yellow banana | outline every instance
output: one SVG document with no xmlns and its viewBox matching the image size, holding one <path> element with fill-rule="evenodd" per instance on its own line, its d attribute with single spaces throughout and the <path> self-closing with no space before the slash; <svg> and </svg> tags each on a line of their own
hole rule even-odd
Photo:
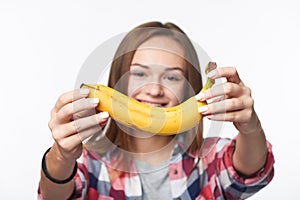
<svg viewBox="0 0 300 200">
<path fill-rule="evenodd" d="M 140 129 L 140 130 L 157 134 L 168 135 L 180 133 L 190 129 L 196 125 L 202 117 L 197 108 L 206 104 L 207 103 L 197 101 L 194 96 L 185 101 L 177 106 L 165 108 L 156 107 L 140 102 L 121 93 L 109 87 L 99 84 L 82 84 L 80 88 L 86 88 L 90 90 L 88 98 L 99 98 L 101 103 L 95 108 L 99 111 L 106 111 L 115 120 L 127 126 Z M 213 80 L 208 78 L 204 86 L 201 91 L 203 91 L 209 88 L 213 85 Z M 205 72 L 210 71 L 208 65 Z"/>
</svg>

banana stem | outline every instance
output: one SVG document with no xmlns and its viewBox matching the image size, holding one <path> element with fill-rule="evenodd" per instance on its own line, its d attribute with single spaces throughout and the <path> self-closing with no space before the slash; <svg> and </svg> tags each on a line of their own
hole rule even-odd
<svg viewBox="0 0 300 200">
<path fill-rule="evenodd" d="M 211 88 L 214 83 L 214 80 L 210 78 L 207 78 L 205 85 L 203 86 L 200 92 L 202 92 L 210 88 Z M 210 62 L 206 65 L 205 69 L 205 73 L 208 74 L 208 72 L 209 72 L 217 68 L 217 66 L 215 62 Z"/>
</svg>

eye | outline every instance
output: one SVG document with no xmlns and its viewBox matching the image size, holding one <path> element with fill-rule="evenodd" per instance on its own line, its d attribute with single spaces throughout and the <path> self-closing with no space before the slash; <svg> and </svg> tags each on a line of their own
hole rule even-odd
<svg viewBox="0 0 300 200">
<path fill-rule="evenodd" d="M 178 81 L 182 80 L 182 76 L 178 75 L 177 75 L 171 74 L 173 75 L 166 75 L 165 78 L 166 80 L 173 81 Z"/>
<path fill-rule="evenodd" d="M 138 77 L 143 77 L 147 75 L 143 72 L 133 71 L 134 72 L 130 72 L 130 75 Z"/>
</svg>

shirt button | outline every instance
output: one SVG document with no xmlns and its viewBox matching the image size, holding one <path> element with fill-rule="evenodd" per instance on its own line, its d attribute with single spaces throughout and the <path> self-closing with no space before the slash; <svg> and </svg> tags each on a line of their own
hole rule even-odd
<svg viewBox="0 0 300 200">
<path fill-rule="evenodd" d="M 175 175 L 179 173 L 178 172 L 177 169 L 174 169 L 173 171 L 173 175 L 174 173 Z"/>
</svg>

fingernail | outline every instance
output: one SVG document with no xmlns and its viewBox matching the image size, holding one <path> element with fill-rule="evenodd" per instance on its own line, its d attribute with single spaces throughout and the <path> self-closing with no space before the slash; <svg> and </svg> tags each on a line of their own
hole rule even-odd
<svg viewBox="0 0 300 200">
<path fill-rule="evenodd" d="M 197 99 L 195 100 L 202 101 L 206 98 L 203 97 L 205 97 L 203 92 L 198 93 L 195 97 Z"/>
<path fill-rule="evenodd" d="M 198 112 L 203 113 L 207 111 L 208 109 L 208 107 L 206 106 L 202 106 L 198 108 Z"/>
<path fill-rule="evenodd" d="M 212 78 L 217 75 L 217 70 L 215 69 L 213 70 L 208 73 L 207 72 L 207 77 Z"/>
<path fill-rule="evenodd" d="M 93 105 L 97 105 L 99 103 L 99 99 L 97 98 L 89 98 L 90 103 L 95 104 Z"/>
<path fill-rule="evenodd" d="M 89 89 L 83 88 L 81 89 L 80 90 L 80 95 L 85 95 L 89 94 Z"/>
<path fill-rule="evenodd" d="M 109 117 L 109 116 L 108 112 L 100 112 L 99 115 L 100 118 L 105 119 Z"/>
</svg>

